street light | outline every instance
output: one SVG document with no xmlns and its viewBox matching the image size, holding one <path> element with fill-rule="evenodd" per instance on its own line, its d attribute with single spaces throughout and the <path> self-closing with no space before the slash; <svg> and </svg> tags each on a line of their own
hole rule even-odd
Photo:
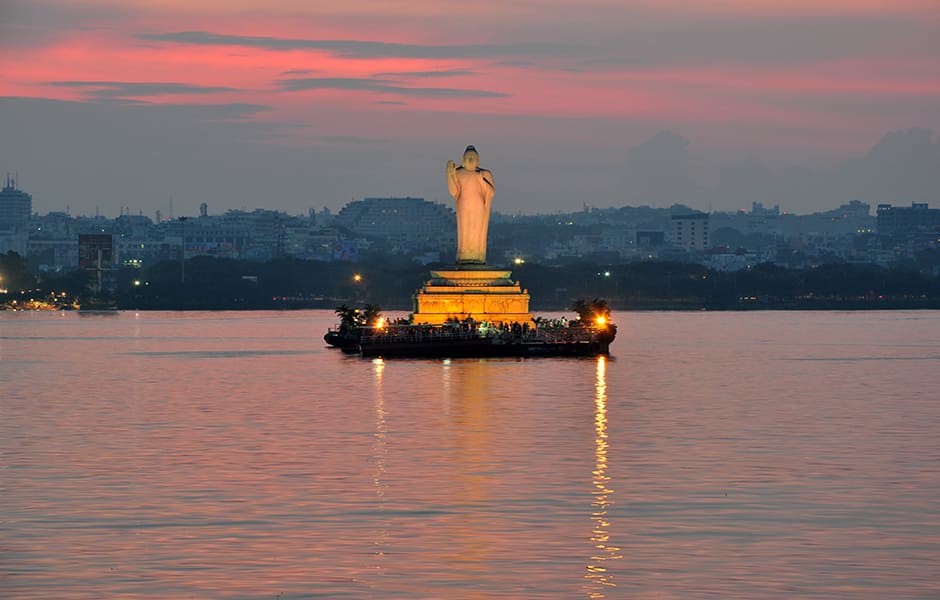
<svg viewBox="0 0 940 600">
<path fill-rule="evenodd" d="M 364 294 L 364 290 L 365 286 L 364 279 L 363 275 L 359 273 L 355 273 L 352 278 L 353 284 L 352 289 L 352 293 L 354 297 L 356 302 L 362 301 Z"/>
</svg>

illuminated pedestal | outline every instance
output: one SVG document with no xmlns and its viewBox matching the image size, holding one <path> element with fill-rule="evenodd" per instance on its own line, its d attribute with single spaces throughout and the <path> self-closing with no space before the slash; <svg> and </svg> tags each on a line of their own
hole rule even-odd
<svg viewBox="0 0 940 600">
<path fill-rule="evenodd" d="M 534 323 L 529 310 L 530 294 L 510 279 L 511 271 L 493 269 L 485 265 L 475 266 L 455 266 L 447 270 L 431 271 L 431 279 L 414 295 L 414 323 L 442 324 L 449 319 L 463 320 L 471 317 L 476 321 L 511 323 Z"/>
</svg>

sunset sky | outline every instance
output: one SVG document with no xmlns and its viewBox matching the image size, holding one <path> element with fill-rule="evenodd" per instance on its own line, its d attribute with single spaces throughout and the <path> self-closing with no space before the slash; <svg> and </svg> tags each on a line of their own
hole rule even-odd
<svg viewBox="0 0 940 600">
<path fill-rule="evenodd" d="M 703 210 L 732 210 L 760 200 L 797 213 L 832 208 L 849 199 L 902 204 L 930 199 L 940 203 L 940 3 L 936 0 L 723 0 L 711 1 L 645 0 L 410 2 L 291 0 L 0 0 L 0 172 L 16 173 L 39 213 L 69 208 L 72 214 L 167 213 L 171 199 L 176 215 L 195 214 L 203 201 L 214 215 L 230 208 L 268 208 L 299 214 L 369 196 L 417 196 L 448 203 L 443 164 L 473 143 L 496 180 L 495 210 L 507 213 L 543 213 L 597 207 L 681 202 Z"/>
</svg>

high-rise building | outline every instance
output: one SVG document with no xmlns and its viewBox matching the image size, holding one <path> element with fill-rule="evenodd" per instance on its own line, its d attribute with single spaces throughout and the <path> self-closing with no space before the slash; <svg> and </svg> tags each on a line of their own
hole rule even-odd
<svg viewBox="0 0 940 600">
<path fill-rule="evenodd" d="M 702 250 L 710 246 L 709 235 L 709 215 L 705 213 L 692 213 L 690 214 L 672 215 L 673 235 L 673 242 L 677 245 L 688 250 Z"/>
<path fill-rule="evenodd" d="M 880 238 L 885 241 L 891 243 L 920 242 L 934 244 L 940 242 L 940 209 L 930 209 L 927 203 L 912 203 L 911 207 L 900 207 L 889 204 L 878 204 L 877 209 L 877 231 Z"/>
<path fill-rule="evenodd" d="M 32 210 L 31 195 L 18 189 L 15 180 L 7 175 L 4 186 L 0 192 L 0 230 L 10 230 L 14 231 L 26 229 Z"/>
</svg>

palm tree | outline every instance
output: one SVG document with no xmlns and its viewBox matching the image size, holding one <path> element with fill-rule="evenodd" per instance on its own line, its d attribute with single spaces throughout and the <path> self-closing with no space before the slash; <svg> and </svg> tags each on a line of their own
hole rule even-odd
<svg viewBox="0 0 940 600">
<path fill-rule="evenodd" d="M 335 308 L 335 312 L 340 319 L 340 329 L 350 329 L 354 328 L 358 325 L 359 313 L 358 309 L 354 309 L 344 304 L 343 304 Z"/>
<path fill-rule="evenodd" d="M 608 302 L 603 299 L 595 297 L 593 300 L 589 301 L 583 299 L 579 299 L 574 302 L 570 308 L 573 311 L 578 314 L 578 319 L 581 325 L 586 325 L 591 323 L 602 317 L 606 322 L 610 323 L 611 311 Z"/>
<path fill-rule="evenodd" d="M 604 299 L 598 298 L 594 298 L 590 303 L 591 310 L 594 317 L 602 317 L 609 322 L 611 315 L 611 311 L 608 302 Z"/>
<path fill-rule="evenodd" d="M 579 321 L 583 322 L 590 320 L 592 312 L 590 304 L 585 299 L 578 299 L 571 305 L 570 309 L 578 315 Z"/>
<path fill-rule="evenodd" d="M 376 304 L 365 304 L 360 314 L 362 320 L 364 325 L 373 325 L 378 321 L 381 316 L 381 307 Z"/>
</svg>

